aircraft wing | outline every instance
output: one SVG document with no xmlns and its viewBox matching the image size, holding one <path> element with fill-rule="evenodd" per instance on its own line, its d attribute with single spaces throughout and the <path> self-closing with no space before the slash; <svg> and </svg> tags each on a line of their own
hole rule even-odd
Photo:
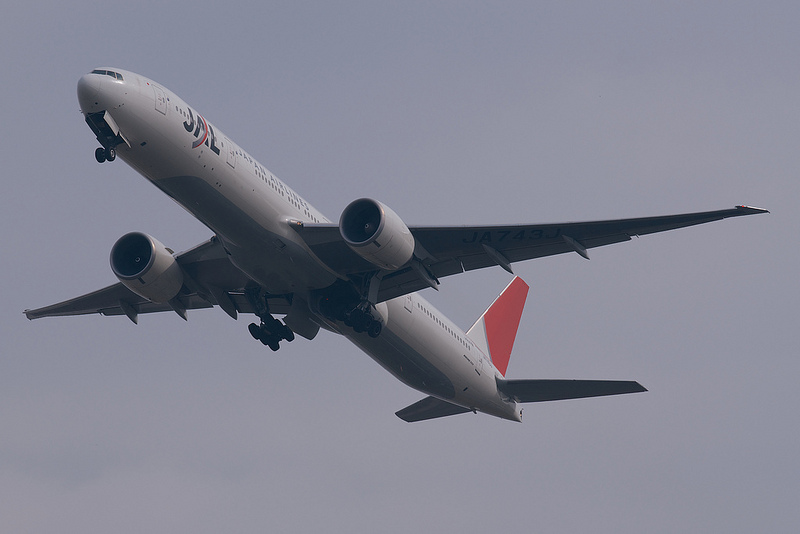
<svg viewBox="0 0 800 534">
<path fill-rule="evenodd" d="M 104 315 L 126 315 L 136 323 L 139 314 L 174 310 L 185 317 L 185 310 L 207 308 L 218 305 L 234 318 L 237 313 L 253 313 L 252 307 L 245 295 L 244 290 L 250 280 L 230 263 L 222 247 L 216 239 L 212 239 L 176 256 L 176 260 L 184 270 L 185 280 L 183 289 L 171 303 L 160 304 L 154 303 L 134 293 L 120 283 L 56 304 L 23 312 L 30 320 L 43 317 L 78 315 L 97 313 Z M 270 309 L 276 313 L 288 313 L 290 303 L 285 297 L 278 296 L 269 299 Z"/>
<path fill-rule="evenodd" d="M 554 224 L 522 225 L 409 227 L 416 240 L 415 259 L 411 265 L 396 271 L 381 272 L 377 303 L 438 284 L 439 278 L 475 269 L 499 265 L 510 272 L 512 262 L 575 251 L 588 259 L 587 249 L 630 240 L 632 236 L 649 234 L 734 217 L 768 212 L 759 208 L 738 206 L 731 209 L 675 215 L 628 219 Z M 135 323 L 139 314 L 173 310 L 185 317 L 185 310 L 219 306 L 233 317 L 238 313 L 253 313 L 252 308 L 243 291 L 251 280 L 231 264 L 218 241 L 213 238 L 175 257 L 186 275 L 185 285 L 178 297 L 168 304 L 153 303 L 135 294 L 119 283 L 79 297 L 41 308 L 24 311 L 29 319 L 44 317 L 99 313 L 105 315 L 126 315 Z M 352 251 L 343 240 L 336 224 L 313 225 L 308 224 L 295 227 L 318 258 L 342 276 L 357 280 L 379 271 L 376 267 Z M 274 296 L 269 299 L 270 310 L 281 315 L 289 312 L 290 304 L 288 297 Z"/>
<path fill-rule="evenodd" d="M 769 212 L 763 209 L 745 206 L 737 206 L 731 209 L 672 215 L 626 219 L 548 224 L 476 226 L 417 226 L 409 227 L 416 241 L 415 260 L 411 265 L 396 271 L 383 271 L 377 301 L 386 300 L 428 287 L 436 287 L 439 278 L 471 270 L 499 265 L 511 273 L 511 263 L 535 258 L 571 252 L 575 252 L 588 259 L 588 249 L 630 240 L 632 236 L 645 235 L 735 217 Z M 353 278 L 376 272 L 378 268 L 359 256 L 349 248 L 341 236 L 337 225 L 307 225 L 296 228 L 313 252 L 326 264 L 341 275 Z"/>
</svg>

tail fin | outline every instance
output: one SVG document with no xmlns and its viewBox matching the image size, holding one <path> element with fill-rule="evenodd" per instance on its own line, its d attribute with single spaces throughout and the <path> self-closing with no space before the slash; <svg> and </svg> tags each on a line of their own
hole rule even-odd
<svg viewBox="0 0 800 534">
<path fill-rule="evenodd" d="M 505 375 L 527 295 L 529 287 L 521 278 L 515 277 L 478 320 L 467 332 L 468 337 L 491 358 L 493 364 L 504 377 Z"/>
</svg>

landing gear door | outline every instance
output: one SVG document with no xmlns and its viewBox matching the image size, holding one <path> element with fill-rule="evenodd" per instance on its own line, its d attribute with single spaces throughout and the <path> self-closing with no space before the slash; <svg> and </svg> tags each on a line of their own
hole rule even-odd
<svg viewBox="0 0 800 534">
<path fill-rule="evenodd" d="M 167 98 L 165 93 L 163 89 L 154 85 L 152 85 L 155 95 L 155 109 L 162 114 L 166 115 L 167 111 Z"/>
<path fill-rule="evenodd" d="M 130 147 L 130 144 L 120 131 L 119 127 L 109 113 L 106 110 L 95 113 L 86 114 L 85 120 L 92 130 L 96 135 L 99 142 L 104 148 L 115 147 L 120 144 L 123 143 Z"/>
</svg>

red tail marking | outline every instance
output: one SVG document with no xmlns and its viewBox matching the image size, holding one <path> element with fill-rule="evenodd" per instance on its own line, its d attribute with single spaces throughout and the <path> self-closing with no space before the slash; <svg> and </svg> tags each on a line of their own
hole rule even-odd
<svg viewBox="0 0 800 534">
<path fill-rule="evenodd" d="M 486 335 L 493 364 L 503 376 L 505 376 L 518 327 L 529 287 L 521 278 L 516 277 L 490 307 L 483 317 L 486 331 Z"/>
</svg>

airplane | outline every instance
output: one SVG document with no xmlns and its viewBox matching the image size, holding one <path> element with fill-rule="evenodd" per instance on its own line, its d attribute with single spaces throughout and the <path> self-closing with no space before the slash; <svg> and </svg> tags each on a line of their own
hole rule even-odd
<svg viewBox="0 0 800 534">
<path fill-rule="evenodd" d="M 298 336 L 311 340 L 322 329 L 343 335 L 399 380 L 427 396 L 396 413 L 403 421 L 412 422 L 477 411 L 511 421 L 521 421 L 523 403 L 643 392 L 647 390 L 636 381 L 592 380 L 509 379 L 505 375 L 529 286 L 516 276 L 472 327 L 465 332 L 426 301 L 418 292 L 427 288 L 439 289 L 441 278 L 472 270 L 498 266 L 513 275 L 512 262 L 573 252 L 587 259 L 590 248 L 628 241 L 637 236 L 769 211 L 742 205 L 730 209 L 662 216 L 585 222 L 480 226 L 408 226 L 389 206 L 368 197 L 355 200 L 344 209 L 337 223 L 331 221 L 183 100 L 161 84 L 132 72 L 105 66 L 80 77 L 77 88 L 80 109 L 100 145 L 95 152 L 97 163 L 113 162 L 118 156 L 210 229 L 212 238 L 178 255 L 150 235 L 134 231 L 123 236 L 111 248 L 110 263 L 118 283 L 60 303 L 23 312 L 29 319 L 97 313 L 107 316 L 126 316 L 136 324 L 140 314 L 172 310 L 187 320 L 187 310 L 218 307 L 235 320 L 241 312 L 259 318 L 247 327 L 252 337 L 274 350 Z"/>
</svg>

